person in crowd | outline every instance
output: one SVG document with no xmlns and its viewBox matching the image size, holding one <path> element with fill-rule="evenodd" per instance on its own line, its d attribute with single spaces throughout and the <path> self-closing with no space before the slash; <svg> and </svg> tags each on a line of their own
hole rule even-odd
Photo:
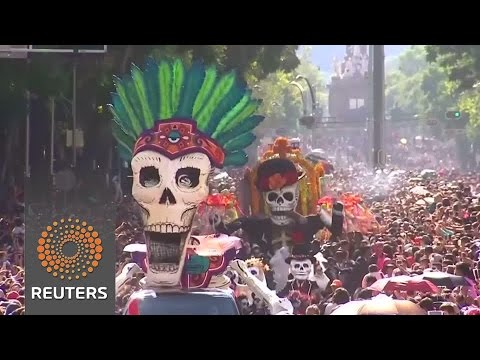
<svg viewBox="0 0 480 360">
<path fill-rule="evenodd" d="M 342 305 L 348 303 L 350 300 L 350 295 L 346 289 L 344 288 L 337 288 L 334 293 L 332 297 L 332 301 L 326 305 L 324 312 L 324 315 L 329 315 Z"/>
</svg>

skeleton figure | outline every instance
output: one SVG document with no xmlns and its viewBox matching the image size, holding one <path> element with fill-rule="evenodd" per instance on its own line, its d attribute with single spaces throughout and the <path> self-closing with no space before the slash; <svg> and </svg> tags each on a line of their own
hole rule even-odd
<svg viewBox="0 0 480 360">
<path fill-rule="evenodd" d="M 251 275 L 255 277 L 262 283 L 265 288 L 267 287 L 265 272 L 269 270 L 268 265 L 263 264 L 262 259 L 256 258 L 251 258 L 247 260 L 246 259 L 245 263 Z M 235 282 L 235 293 L 236 297 L 244 295 L 246 296 L 251 306 L 254 302 L 254 297 L 252 291 L 242 280 L 236 273 L 233 278 Z"/>
<path fill-rule="evenodd" d="M 298 260 L 291 259 L 290 268 L 291 273 L 296 280 L 303 281 L 307 280 L 313 268 L 312 263 L 310 259 Z"/>
<path fill-rule="evenodd" d="M 229 234 L 241 228 L 247 235 L 249 241 L 256 243 L 263 247 L 263 251 L 271 256 L 270 264 L 273 271 L 274 285 L 269 284 L 272 289 L 282 290 L 288 282 L 288 266 L 284 261 L 289 257 L 292 246 L 301 244 L 309 246 L 315 234 L 321 229 L 327 227 L 333 235 L 342 233 L 343 217 L 343 206 L 339 203 L 340 208 L 338 212 L 332 212 L 332 217 L 327 216 L 324 210 L 320 210 L 320 214 L 315 214 L 304 217 L 296 212 L 299 196 L 299 182 L 305 174 L 298 170 L 292 161 L 282 158 L 272 158 L 261 163 L 257 170 L 256 177 L 256 187 L 262 195 L 269 212 L 269 218 L 255 217 L 244 217 L 226 225 L 222 224 L 216 230 Z"/>
<path fill-rule="evenodd" d="M 296 315 L 304 315 L 307 307 L 312 304 L 316 303 L 320 300 L 319 291 L 319 287 L 315 281 L 310 280 L 312 273 L 317 262 L 314 256 L 307 255 L 308 249 L 306 246 L 295 246 L 292 251 L 292 255 L 285 260 L 290 266 L 290 271 L 293 277 L 282 290 L 277 293 L 278 297 L 288 298 L 294 307 Z"/>
<path fill-rule="evenodd" d="M 218 74 L 215 68 L 196 63 L 187 69 L 181 60 L 156 62 L 151 58 L 143 71 L 133 65 L 131 78 L 115 79 L 117 91 L 113 96 L 113 104 L 110 108 L 114 116 L 113 129 L 121 156 L 127 161 L 131 159 L 133 175 L 132 195 L 141 208 L 146 238 L 148 267 L 146 277 L 147 286 L 179 286 L 186 260 L 193 220 L 198 207 L 208 194 L 207 180 L 214 166 L 221 169 L 224 165 L 242 166 L 248 161 L 244 149 L 256 139 L 251 132 L 264 118 L 254 115 L 260 102 L 252 98 L 250 92 L 237 81 L 234 72 L 224 75 Z"/>
</svg>

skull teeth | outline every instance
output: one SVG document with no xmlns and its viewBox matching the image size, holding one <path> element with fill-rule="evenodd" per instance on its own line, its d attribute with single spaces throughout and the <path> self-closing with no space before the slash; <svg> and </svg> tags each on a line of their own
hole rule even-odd
<svg viewBox="0 0 480 360">
<path fill-rule="evenodd" d="M 179 270 L 179 266 L 175 264 L 150 264 L 149 268 L 154 272 L 168 272 L 175 273 Z"/>
<path fill-rule="evenodd" d="M 273 206 L 272 208 L 271 206 L 271 211 L 277 212 L 281 212 L 292 211 L 293 209 L 283 207 L 279 207 Z"/>
<path fill-rule="evenodd" d="M 190 227 L 185 226 L 181 226 L 174 224 L 169 223 L 165 224 L 148 225 L 143 229 L 146 231 L 164 233 L 184 233 L 189 231 Z"/>
</svg>

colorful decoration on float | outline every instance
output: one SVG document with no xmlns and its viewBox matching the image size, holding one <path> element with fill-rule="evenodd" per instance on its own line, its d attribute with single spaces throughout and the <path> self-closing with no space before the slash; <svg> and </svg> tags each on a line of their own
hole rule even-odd
<svg viewBox="0 0 480 360">
<path fill-rule="evenodd" d="M 359 194 L 345 193 L 337 200 L 344 204 L 345 219 L 344 228 L 345 232 L 351 232 L 358 231 L 356 232 L 366 233 L 378 228 L 379 225 L 375 218 L 374 214 L 363 204 L 363 200 Z M 333 204 L 336 200 L 331 196 L 325 196 L 318 200 L 317 205 L 322 207 L 328 211 L 332 209 Z"/>
</svg>

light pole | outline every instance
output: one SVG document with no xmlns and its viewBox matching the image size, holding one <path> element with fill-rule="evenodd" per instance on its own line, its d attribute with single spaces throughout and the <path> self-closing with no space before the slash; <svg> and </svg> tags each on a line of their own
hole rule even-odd
<svg viewBox="0 0 480 360">
<path fill-rule="evenodd" d="M 311 97 L 312 105 L 312 114 L 315 115 L 316 115 L 317 105 L 315 93 L 314 88 L 311 84 L 309 80 L 305 76 L 301 75 L 297 75 L 296 80 L 304 80 L 307 84 L 308 85 Z"/>
<path fill-rule="evenodd" d="M 383 149 L 384 143 L 384 124 L 385 120 L 384 101 L 385 96 L 384 85 L 385 78 L 384 59 L 384 45 L 373 45 L 372 48 L 373 52 L 372 56 L 373 68 L 373 74 L 372 78 L 373 86 L 373 162 L 375 168 L 383 169 L 385 165 L 385 154 Z"/>
<path fill-rule="evenodd" d="M 292 85 L 296 87 L 300 90 L 302 104 L 303 110 L 303 116 L 307 116 L 307 109 L 305 101 L 304 90 L 304 88 L 298 83 L 299 82 L 293 81 L 289 84 Z"/>
<path fill-rule="evenodd" d="M 317 103 L 314 88 L 308 78 L 302 75 L 297 75 L 295 80 L 304 80 L 307 84 L 309 88 L 311 98 L 312 106 L 312 112 L 310 116 L 303 116 L 299 121 L 311 131 L 311 147 L 314 148 L 314 127 L 318 117 L 321 121 L 323 116 L 323 112 L 318 115 L 317 108 Z"/>
</svg>

